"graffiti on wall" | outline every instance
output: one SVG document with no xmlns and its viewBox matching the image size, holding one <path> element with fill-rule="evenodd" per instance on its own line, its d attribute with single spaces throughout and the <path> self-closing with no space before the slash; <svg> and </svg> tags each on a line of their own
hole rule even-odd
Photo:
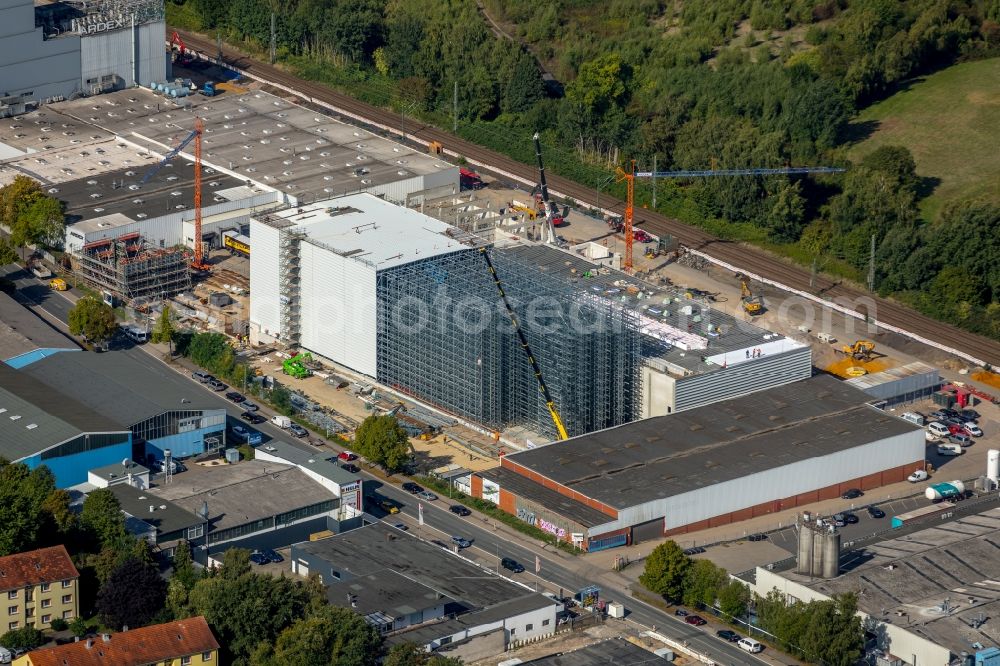
<svg viewBox="0 0 1000 666">
<path fill-rule="evenodd" d="M 565 537 L 567 531 L 550 522 L 540 518 L 538 522 L 538 527 L 544 531 L 557 536 L 561 539 Z"/>
</svg>

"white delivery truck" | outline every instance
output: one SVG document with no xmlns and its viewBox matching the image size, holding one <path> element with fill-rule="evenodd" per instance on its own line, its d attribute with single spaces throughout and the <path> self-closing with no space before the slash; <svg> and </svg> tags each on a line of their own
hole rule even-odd
<svg viewBox="0 0 1000 666">
<path fill-rule="evenodd" d="M 292 422 L 290 418 L 286 416 L 282 415 L 274 415 L 271 419 L 272 424 L 279 427 L 283 429 L 288 429 Z"/>
</svg>

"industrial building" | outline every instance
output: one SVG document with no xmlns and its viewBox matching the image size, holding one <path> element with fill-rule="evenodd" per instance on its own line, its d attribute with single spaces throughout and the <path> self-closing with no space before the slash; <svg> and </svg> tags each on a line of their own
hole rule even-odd
<svg viewBox="0 0 1000 666">
<path fill-rule="evenodd" d="M 757 568 L 752 587 L 757 594 L 766 595 L 776 588 L 791 601 L 826 600 L 837 594 L 854 593 L 868 634 L 879 654 L 878 663 L 887 666 L 946 666 L 967 655 L 980 662 L 980 657 L 998 658 L 1000 642 L 1000 537 L 1000 509 L 994 508 L 978 513 L 967 513 L 943 524 L 939 516 L 925 518 L 922 529 L 911 530 L 866 545 L 841 557 L 842 574 L 834 578 L 818 578 L 782 568 Z"/>
<path fill-rule="evenodd" d="M 409 642 L 443 655 L 471 660 L 501 654 L 512 642 L 532 640 L 554 634 L 556 617 L 563 606 L 550 598 L 483 568 L 467 559 L 384 523 L 378 522 L 324 539 L 293 544 L 290 558 L 293 572 L 302 576 L 319 575 L 331 604 L 353 608 L 392 643 Z"/>
<path fill-rule="evenodd" d="M 594 550 L 692 532 L 839 496 L 848 488 L 869 489 L 899 481 L 924 464 L 925 446 L 923 429 L 868 405 L 870 397 L 831 377 L 824 375 L 679 413 L 647 419 L 502 457 L 500 467 L 470 475 L 467 486 L 472 495 L 495 502 L 500 508 L 564 540 Z"/>
<path fill-rule="evenodd" d="M 305 451 L 281 440 L 271 440 L 255 449 L 255 459 L 263 461 L 280 463 L 294 466 L 315 482 L 326 488 L 332 495 L 340 500 L 341 518 L 346 519 L 358 516 L 363 513 L 362 482 L 361 477 L 342 468 L 334 455 Z"/>
<path fill-rule="evenodd" d="M 5 364 L 0 365 L 0 456 L 12 462 L 22 462 L 32 469 L 45 465 L 53 472 L 57 487 L 64 488 L 87 482 L 87 470 L 113 464 L 133 455 L 133 433 L 118 421 L 96 412 L 75 397 Z M 55 355 L 66 357 L 84 354 L 66 352 Z"/>
<path fill-rule="evenodd" d="M 879 406 L 887 407 L 903 403 L 914 402 L 929 398 L 942 386 L 942 380 L 938 369 L 918 361 L 904 365 L 846 380 L 847 384 L 864 392 L 876 399 Z"/>
<path fill-rule="evenodd" d="M 623 637 L 617 637 L 556 654 L 521 662 L 525 666 L 604 666 L 612 664 L 616 666 L 648 666 L 662 662 L 668 663 L 673 661 L 673 651 L 667 648 L 655 650 L 645 649 Z"/>
<path fill-rule="evenodd" d="M 546 363 L 546 381 L 571 433 L 581 433 L 630 421 L 636 416 L 640 336 L 629 309 L 537 271 L 524 247 L 491 248 L 480 238 L 409 209 L 395 206 L 367 193 L 329 200 L 254 217 L 250 235 L 256 245 L 251 260 L 251 340 L 278 341 L 304 349 L 469 420 L 500 430 L 515 423 L 549 434 L 553 425 L 529 363 L 503 309 L 484 251 L 488 253 L 536 355 Z"/>
<path fill-rule="evenodd" d="M 164 45 L 166 29 L 163 0 L 68 0 L 36 3 L 32 0 L 0 0 L 0 53 L 5 54 L 0 66 L 0 117 L 22 113 L 29 107 L 78 95 L 90 95 L 129 87 L 165 78 L 167 65 Z"/>
<path fill-rule="evenodd" d="M 146 539 L 155 550 L 165 558 L 172 558 L 179 541 L 184 540 L 197 546 L 204 543 L 204 538 L 209 521 L 198 512 L 190 511 L 171 501 L 153 494 L 148 486 L 144 488 L 133 483 L 120 483 L 110 486 L 111 492 L 115 495 L 126 518 L 126 528 L 135 536 Z"/>
<path fill-rule="evenodd" d="M 85 406 L 85 411 L 124 428 L 131 433 L 135 453 L 130 449 L 115 459 L 103 460 L 91 467 L 100 467 L 131 457 L 137 460 L 163 460 L 166 450 L 170 450 L 174 458 L 184 458 L 223 448 L 225 443 L 226 411 L 222 408 L 207 409 L 199 406 L 201 389 L 184 380 L 167 368 L 156 370 L 158 381 L 150 381 L 151 369 L 123 353 L 100 354 L 82 353 L 57 353 L 24 366 L 19 373 L 21 377 L 39 382 L 53 395 L 62 394 L 71 397 L 74 403 Z M 88 468 L 79 468 L 80 483 L 85 482 Z"/>
<path fill-rule="evenodd" d="M 166 506 L 165 515 L 176 529 L 196 527 L 183 524 L 191 514 L 205 518 L 206 539 L 190 539 L 195 558 L 202 563 L 230 548 L 239 547 L 254 549 L 279 548 L 309 538 L 310 534 L 335 527 L 343 512 L 339 500 L 327 489 L 294 466 L 258 460 L 246 460 L 234 463 L 204 466 L 190 463 L 186 471 L 174 475 L 169 483 L 160 483 L 143 492 L 156 507 L 158 501 Z M 185 520 L 171 514 L 171 506 L 184 510 Z"/>
<path fill-rule="evenodd" d="M 63 334 L 57 331 L 33 312 L 26 308 L 5 292 L 0 291 L 0 361 L 11 367 L 16 369 L 46 356 L 63 351 L 79 351 L 79 347 Z"/>
</svg>

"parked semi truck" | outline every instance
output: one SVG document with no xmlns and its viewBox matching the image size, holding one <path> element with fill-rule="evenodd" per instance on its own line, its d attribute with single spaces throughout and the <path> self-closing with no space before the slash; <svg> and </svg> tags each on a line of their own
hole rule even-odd
<svg viewBox="0 0 1000 666">
<path fill-rule="evenodd" d="M 962 499 L 965 495 L 965 487 L 963 482 L 959 480 L 949 482 L 933 484 L 925 490 L 925 497 L 930 500 L 936 502 L 949 499 Z"/>
</svg>

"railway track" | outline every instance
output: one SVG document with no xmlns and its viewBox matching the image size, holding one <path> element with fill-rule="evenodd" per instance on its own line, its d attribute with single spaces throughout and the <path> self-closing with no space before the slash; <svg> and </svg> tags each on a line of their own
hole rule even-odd
<svg viewBox="0 0 1000 666">
<path fill-rule="evenodd" d="M 869 297 L 874 303 L 879 321 L 947 347 L 956 349 L 996 366 L 1000 366 L 1000 342 L 968 332 L 930 318 L 896 302 L 869 294 L 844 283 L 819 275 L 811 288 L 809 271 L 786 262 L 752 246 L 722 240 L 679 221 L 648 210 L 641 210 L 636 218 L 636 223 L 656 235 L 670 234 L 686 247 L 794 289 L 820 296 L 828 300 L 842 299 L 849 302 Z M 321 85 L 300 79 L 276 67 L 255 60 L 225 44 L 221 53 L 225 62 L 274 83 L 288 87 L 354 115 L 386 127 L 395 127 L 400 123 L 398 114 L 357 100 Z M 486 171 L 506 172 L 531 183 L 535 182 L 537 175 L 535 168 L 411 118 L 405 130 L 409 138 L 426 143 L 436 141 L 472 162 L 483 165 Z M 554 174 L 548 174 L 549 188 L 591 206 L 599 199 L 598 191 Z M 215 42 L 202 36 L 186 32 L 180 32 L 189 48 L 213 59 L 218 52 Z M 622 214 L 626 204 L 605 194 L 601 201 L 603 209 Z"/>
</svg>

